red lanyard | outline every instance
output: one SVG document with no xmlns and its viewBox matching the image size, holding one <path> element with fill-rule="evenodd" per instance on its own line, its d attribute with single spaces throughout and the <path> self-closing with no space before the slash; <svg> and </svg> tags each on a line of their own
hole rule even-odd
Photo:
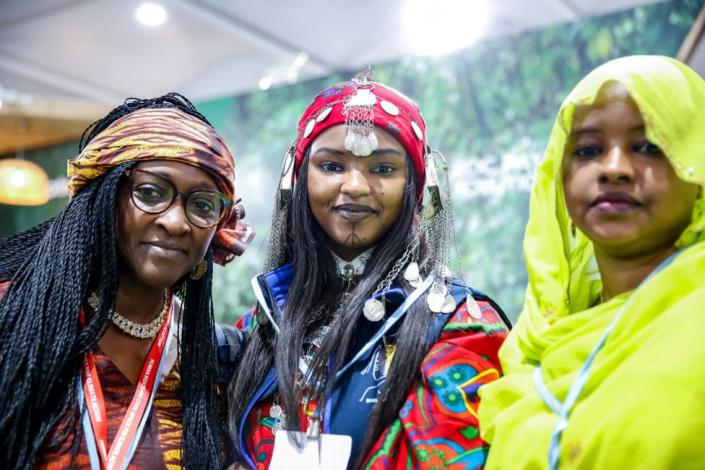
<svg viewBox="0 0 705 470">
<path fill-rule="evenodd" d="M 139 377 L 135 393 L 112 444 L 108 447 L 106 407 L 92 351 L 88 351 L 84 356 L 81 370 L 83 385 L 83 390 L 92 429 L 97 445 L 101 469 L 108 470 L 124 468 L 126 459 L 132 458 L 128 454 L 139 439 L 138 429 L 144 415 L 153 398 L 152 393 L 155 382 L 159 374 L 159 368 L 170 331 L 173 304 L 170 297 L 170 304 L 164 322 L 151 346 Z M 83 310 L 80 314 L 81 322 L 84 323 Z"/>
</svg>

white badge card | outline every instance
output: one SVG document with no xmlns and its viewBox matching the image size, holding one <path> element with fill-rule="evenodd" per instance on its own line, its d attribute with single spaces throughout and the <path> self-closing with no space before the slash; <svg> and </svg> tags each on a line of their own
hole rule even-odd
<svg viewBox="0 0 705 470">
<path fill-rule="evenodd" d="M 278 430 L 275 435 L 275 445 L 269 470 L 290 470 L 294 469 L 319 470 L 346 470 L 351 453 L 352 439 L 349 435 L 320 434 L 320 439 L 306 437 L 306 433 L 298 432 L 294 433 L 305 445 L 299 450 L 296 445 L 289 441 L 286 430 Z"/>
</svg>

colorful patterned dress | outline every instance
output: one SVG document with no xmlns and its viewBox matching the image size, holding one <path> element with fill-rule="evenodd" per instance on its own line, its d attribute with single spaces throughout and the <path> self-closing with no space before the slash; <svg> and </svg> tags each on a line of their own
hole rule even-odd
<svg viewBox="0 0 705 470">
<path fill-rule="evenodd" d="M 479 435 L 477 415 L 479 387 L 499 377 L 501 371 L 497 353 L 509 330 L 488 296 L 478 293 L 474 296 L 481 312 L 481 318 L 471 317 L 464 301 L 459 301 L 455 311 L 446 317 L 435 342 L 422 362 L 420 379 L 410 392 L 396 419 L 378 438 L 363 467 L 367 469 L 482 469 L 488 448 Z M 351 435 L 353 439 L 352 462 L 356 457 L 356 448 L 362 441 L 369 416 L 385 379 L 393 354 L 381 341 L 374 350 L 347 371 L 336 384 L 321 424 L 323 432 Z M 240 445 L 248 454 L 239 458 L 243 463 L 259 470 L 268 468 L 273 453 L 275 420 L 270 415 L 270 409 L 277 401 L 276 372 L 272 369 L 250 404 L 251 408 L 246 420 L 240 423 Z M 388 312 L 403 302 L 405 296 L 399 288 L 387 292 Z M 370 338 L 380 324 L 361 319 L 360 337 Z M 249 311 L 237 326 L 249 332 L 256 324 L 255 316 Z M 270 291 L 281 299 L 282 287 L 270 284 Z M 464 295 L 457 295 L 457 299 L 464 299 Z"/>
</svg>

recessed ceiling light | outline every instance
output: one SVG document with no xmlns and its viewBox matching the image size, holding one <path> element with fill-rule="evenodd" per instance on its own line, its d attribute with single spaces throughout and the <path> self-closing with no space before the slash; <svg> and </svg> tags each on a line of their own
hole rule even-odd
<svg viewBox="0 0 705 470">
<path fill-rule="evenodd" d="M 306 64 L 309 59 L 308 53 L 302 52 L 295 57 L 293 65 L 297 68 L 301 68 Z"/>
<path fill-rule="evenodd" d="M 259 80 L 258 85 L 261 90 L 267 90 L 271 87 L 272 83 L 272 79 L 268 76 L 264 76 Z"/>
<path fill-rule="evenodd" d="M 135 18 L 142 24 L 146 26 L 155 27 L 162 25 L 167 20 L 167 14 L 165 9 L 161 5 L 154 3 L 141 3 L 135 12 Z"/>
<path fill-rule="evenodd" d="M 286 75 L 285 79 L 287 83 L 292 84 L 296 82 L 298 78 L 298 70 L 295 68 L 291 68 L 286 74 Z"/>
<path fill-rule="evenodd" d="M 404 22 L 406 35 L 414 52 L 419 55 L 436 55 L 445 54 L 472 45 L 485 31 L 489 18 L 489 2 L 485 0 L 407 0 L 404 12 Z"/>
</svg>

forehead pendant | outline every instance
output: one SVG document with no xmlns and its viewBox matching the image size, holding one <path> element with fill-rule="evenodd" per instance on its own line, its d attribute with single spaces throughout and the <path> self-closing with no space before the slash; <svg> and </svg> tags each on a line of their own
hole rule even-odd
<svg viewBox="0 0 705 470">
<path fill-rule="evenodd" d="M 374 131 L 374 107 L 377 101 L 377 97 L 372 92 L 371 88 L 358 88 L 354 94 L 350 96 L 344 106 L 343 111 L 345 118 L 346 135 L 344 144 L 346 150 L 350 151 L 353 155 L 361 157 L 369 156 L 379 145 L 377 137 Z"/>
</svg>

